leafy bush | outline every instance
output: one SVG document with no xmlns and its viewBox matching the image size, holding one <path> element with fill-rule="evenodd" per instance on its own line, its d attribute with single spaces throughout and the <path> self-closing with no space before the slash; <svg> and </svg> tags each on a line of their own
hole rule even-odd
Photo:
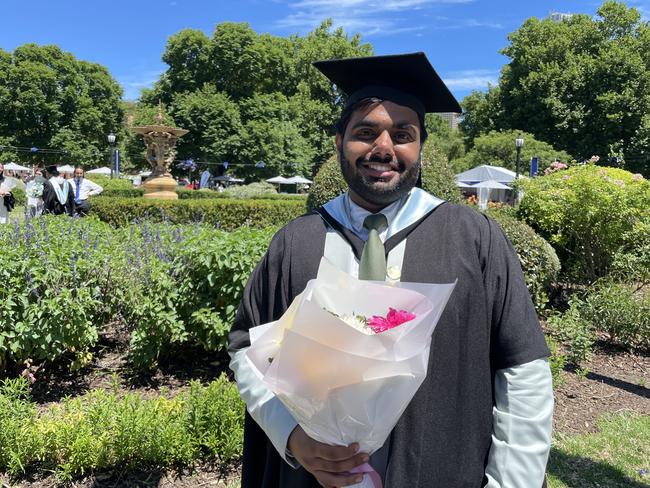
<svg viewBox="0 0 650 488">
<path fill-rule="evenodd" d="M 275 186 L 267 182 L 256 182 L 246 185 L 235 185 L 225 189 L 223 193 L 230 198 L 254 198 L 262 196 L 277 195 L 277 192 Z"/>
<path fill-rule="evenodd" d="M 580 313 L 582 318 L 591 323 L 593 327 L 606 332 L 616 341 L 626 347 L 650 349 L 650 293 L 644 289 L 639 290 L 636 286 L 617 282 L 611 279 L 602 279 L 587 293 Z"/>
<path fill-rule="evenodd" d="M 106 316 L 110 315 L 102 299 L 109 291 L 107 284 L 108 270 L 106 263 L 112 249 L 108 240 L 104 238 L 110 228 L 105 224 L 87 221 L 83 223 L 76 219 L 56 219 L 52 217 L 44 217 L 35 221 L 27 220 L 22 226 L 17 224 L 0 227 L 0 338 L 0 367 L 9 360 L 19 363 L 27 359 L 53 359 L 67 352 L 82 354 L 97 341 L 96 324 L 101 324 Z"/>
<path fill-rule="evenodd" d="M 551 336 L 563 343 L 566 349 L 566 360 L 574 365 L 579 366 L 591 357 L 592 349 L 595 338 L 595 332 L 591 323 L 582 316 L 581 311 L 584 303 L 575 297 L 570 303 L 569 309 L 564 313 L 556 312 L 549 317 L 547 323 Z"/>
<path fill-rule="evenodd" d="M 452 169 L 447 163 L 446 158 L 440 151 L 431 144 L 425 144 L 422 155 L 422 188 L 430 193 L 453 203 L 461 202 L 461 194 L 456 186 Z M 334 155 L 321 166 L 311 186 L 307 200 L 307 209 L 311 210 L 324 204 L 328 201 L 347 191 L 348 187 L 342 175 L 337 157 Z"/>
<path fill-rule="evenodd" d="M 529 226 L 513 217 L 510 209 L 490 209 L 485 213 L 497 222 L 509 239 L 518 255 L 528 288 L 538 313 L 542 311 L 548 301 L 548 296 L 547 292 L 550 286 L 555 280 L 560 270 L 560 262 L 553 248 Z"/>
<path fill-rule="evenodd" d="M 624 244 L 618 249 L 614 255 L 611 267 L 610 275 L 617 280 L 641 284 L 650 285 L 650 221 L 645 221 L 636 223 L 631 230 L 624 235 Z"/>
<path fill-rule="evenodd" d="M 442 154 L 438 148 L 428 141 L 423 147 L 422 156 L 422 185 L 423 189 L 440 198 L 452 203 L 460 203 L 462 200 L 460 191 L 456 184 L 455 175 L 453 169 L 449 164 L 446 157 Z"/>
<path fill-rule="evenodd" d="M 627 245 L 636 227 L 650 221 L 650 183 L 641 177 L 619 169 L 602 167 L 586 164 L 526 181 L 522 183 L 525 196 L 518 208 L 518 215 L 535 229 L 555 247 L 565 270 L 569 273 L 569 277 L 581 282 L 591 282 L 607 274 L 610 270 L 615 256 L 621 247 Z"/>
<path fill-rule="evenodd" d="M 62 481 L 100 469 L 140 469 L 144 467 L 164 467 L 189 466 L 198 462 L 231 462 L 242 454 L 244 405 L 235 386 L 223 376 L 204 388 L 197 382 L 191 382 L 189 391 L 170 399 L 160 396 L 149 400 L 128 392 L 125 396 L 101 390 L 95 390 L 82 397 L 64 399 L 61 404 L 53 404 L 37 415 L 35 406 L 29 399 L 27 382 L 22 378 L 1 382 L 0 390 L 0 468 L 16 475 L 37 468 L 45 473 L 54 472 Z"/>
<path fill-rule="evenodd" d="M 192 199 L 170 200 L 114 198 L 100 196 L 93 199 L 90 214 L 114 226 L 124 226 L 137 219 L 149 218 L 153 221 L 167 221 L 178 224 L 197 222 L 227 230 L 231 230 L 244 226 L 259 228 L 281 225 L 304 213 L 304 202 L 300 200 L 248 200 L 226 199 Z"/>
<path fill-rule="evenodd" d="M 553 387 L 556 388 L 562 384 L 562 378 L 561 373 L 564 368 L 566 359 L 565 356 L 560 349 L 558 342 L 547 334 L 545 337 L 546 343 L 549 348 L 551 354 L 549 358 L 549 364 L 552 375 Z"/>
<path fill-rule="evenodd" d="M 272 236 L 273 228 L 262 230 L 244 228 L 230 234 L 210 227 L 197 225 L 175 226 L 168 223 L 155 224 L 145 221 L 116 230 L 97 220 L 47 216 L 0 228 L 0 370 L 7 366 L 19 369 L 24 361 L 52 360 L 71 353 L 78 362 L 88 361 L 88 350 L 96 343 L 99 331 L 105 323 L 120 323 L 131 332 L 129 353 L 135 367 L 150 367 L 162 355 L 167 354 L 173 345 L 184 343 L 200 345 L 208 350 L 218 350 L 223 345 L 246 279 L 265 250 Z"/>
<path fill-rule="evenodd" d="M 318 207 L 323 205 L 328 201 L 347 191 L 348 187 L 342 175 L 339 163 L 336 155 L 332 155 L 326 162 L 322 164 L 311 185 L 307 199 L 307 209 L 310 211 Z"/>
</svg>

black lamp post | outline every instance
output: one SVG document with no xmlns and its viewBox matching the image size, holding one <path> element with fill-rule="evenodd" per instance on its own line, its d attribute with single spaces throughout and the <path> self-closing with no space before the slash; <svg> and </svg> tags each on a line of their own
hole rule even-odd
<svg viewBox="0 0 650 488">
<path fill-rule="evenodd" d="M 111 178 L 113 178 L 115 167 L 114 169 L 115 162 L 114 145 L 116 140 L 116 136 L 112 133 L 110 133 L 107 137 L 108 142 L 110 146 L 110 160 Z"/>
<path fill-rule="evenodd" d="M 524 139 L 522 138 L 516 138 L 515 140 L 516 152 L 516 180 L 518 180 L 520 172 L 520 162 L 521 148 L 523 147 L 524 143 Z"/>
</svg>

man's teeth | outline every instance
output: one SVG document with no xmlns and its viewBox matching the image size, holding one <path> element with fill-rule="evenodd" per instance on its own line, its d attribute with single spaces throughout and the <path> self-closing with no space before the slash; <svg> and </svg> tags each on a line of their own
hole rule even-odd
<svg viewBox="0 0 650 488">
<path fill-rule="evenodd" d="M 373 170 L 381 172 L 389 171 L 391 170 L 391 166 L 389 165 L 375 164 L 368 164 L 368 167 Z"/>
</svg>

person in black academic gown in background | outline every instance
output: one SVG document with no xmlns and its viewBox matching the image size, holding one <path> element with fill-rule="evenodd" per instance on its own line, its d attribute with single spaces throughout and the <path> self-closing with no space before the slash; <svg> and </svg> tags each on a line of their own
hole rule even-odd
<svg viewBox="0 0 650 488">
<path fill-rule="evenodd" d="M 43 213 L 58 215 L 66 214 L 70 216 L 74 215 L 75 206 L 74 193 L 69 182 L 61 176 L 56 166 L 46 166 L 47 180 L 44 184 L 43 193 Z"/>
</svg>

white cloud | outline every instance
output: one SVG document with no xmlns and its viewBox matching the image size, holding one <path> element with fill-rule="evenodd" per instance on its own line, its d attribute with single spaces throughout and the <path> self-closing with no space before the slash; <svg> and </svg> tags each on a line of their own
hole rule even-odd
<svg viewBox="0 0 650 488">
<path fill-rule="evenodd" d="M 496 70 L 478 70 L 464 70 L 450 73 L 448 77 L 444 77 L 444 82 L 450 89 L 459 91 L 482 90 L 487 89 L 488 84 L 497 85 L 499 72 Z"/>
<path fill-rule="evenodd" d="M 150 70 L 138 75 L 130 75 L 116 76 L 117 80 L 124 89 L 123 99 L 128 100 L 135 100 L 139 98 L 143 88 L 151 88 L 155 82 L 159 79 L 164 70 Z"/>
<path fill-rule="evenodd" d="M 287 0 L 288 5 L 292 12 L 284 18 L 276 22 L 277 27 L 304 30 L 311 29 L 320 24 L 324 19 L 331 18 L 335 26 L 341 26 L 348 30 L 360 31 L 366 36 L 391 35 L 408 32 L 414 32 L 423 30 L 428 27 L 424 25 L 408 25 L 405 17 L 396 17 L 395 14 L 404 14 L 441 4 L 460 4 L 473 2 L 476 0 Z M 472 27 L 467 23 L 464 27 Z"/>
</svg>

